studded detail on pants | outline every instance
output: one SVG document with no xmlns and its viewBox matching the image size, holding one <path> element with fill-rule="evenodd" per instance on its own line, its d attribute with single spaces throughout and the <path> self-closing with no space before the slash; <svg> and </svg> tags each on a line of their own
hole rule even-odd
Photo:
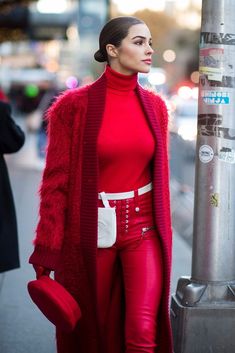
<svg viewBox="0 0 235 353">
<path fill-rule="evenodd" d="M 152 213 L 152 191 L 145 194 L 130 199 L 109 201 L 111 207 L 116 207 L 117 221 L 117 241 L 111 248 L 103 249 L 98 249 L 97 263 L 98 273 L 98 305 L 101 330 L 105 336 L 105 326 L 112 283 L 113 270 L 118 259 L 121 263 L 124 283 L 125 299 L 125 353 L 154 353 L 157 345 L 157 314 L 162 292 L 162 258 L 160 241 L 157 235 Z M 102 202 L 99 200 L 99 207 L 102 207 Z"/>
</svg>

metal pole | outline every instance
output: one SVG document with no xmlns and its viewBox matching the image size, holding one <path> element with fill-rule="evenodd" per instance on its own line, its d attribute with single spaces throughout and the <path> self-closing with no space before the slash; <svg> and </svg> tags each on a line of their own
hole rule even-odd
<svg viewBox="0 0 235 353">
<path fill-rule="evenodd" d="M 235 352 L 235 15 L 235 0 L 204 0 L 202 4 L 202 23 L 200 41 L 200 61 L 199 65 L 200 77 L 198 113 L 198 132 L 196 153 L 197 157 L 196 165 L 193 246 L 192 271 L 191 278 L 181 277 L 178 282 L 176 293 L 172 298 L 171 311 L 175 353 L 226 353 Z"/>
</svg>

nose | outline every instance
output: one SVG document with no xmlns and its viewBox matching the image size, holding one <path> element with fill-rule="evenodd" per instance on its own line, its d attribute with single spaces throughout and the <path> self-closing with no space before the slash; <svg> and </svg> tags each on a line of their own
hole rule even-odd
<svg viewBox="0 0 235 353">
<path fill-rule="evenodd" d="M 146 52 L 148 54 L 153 54 L 154 53 L 154 49 L 151 47 L 153 46 L 151 46 L 148 44 L 147 43 Z"/>
</svg>

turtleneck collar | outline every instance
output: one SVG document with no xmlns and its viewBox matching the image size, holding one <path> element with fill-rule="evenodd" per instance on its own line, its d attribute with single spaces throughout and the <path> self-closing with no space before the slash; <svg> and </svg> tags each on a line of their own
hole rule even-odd
<svg viewBox="0 0 235 353">
<path fill-rule="evenodd" d="M 107 80 L 107 86 L 113 90 L 122 91 L 130 91 L 135 89 L 137 84 L 137 73 L 130 75 L 125 75 L 113 70 L 109 65 L 106 65 L 105 73 Z"/>
</svg>

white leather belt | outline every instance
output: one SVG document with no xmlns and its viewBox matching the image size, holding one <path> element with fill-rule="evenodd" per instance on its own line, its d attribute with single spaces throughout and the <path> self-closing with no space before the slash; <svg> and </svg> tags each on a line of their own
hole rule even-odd
<svg viewBox="0 0 235 353">
<path fill-rule="evenodd" d="M 105 193 L 107 199 L 110 200 L 120 200 L 124 199 L 133 198 L 135 195 L 134 191 L 128 191 L 130 192 L 116 193 Z M 150 183 L 138 189 L 137 192 L 139 196 L 144 194 L 152 190 L 152 182 L 150 182 Z M 101 196 L 99 192 L 98 197 L 100 200 L 101 198 Z"/>
</svg>

